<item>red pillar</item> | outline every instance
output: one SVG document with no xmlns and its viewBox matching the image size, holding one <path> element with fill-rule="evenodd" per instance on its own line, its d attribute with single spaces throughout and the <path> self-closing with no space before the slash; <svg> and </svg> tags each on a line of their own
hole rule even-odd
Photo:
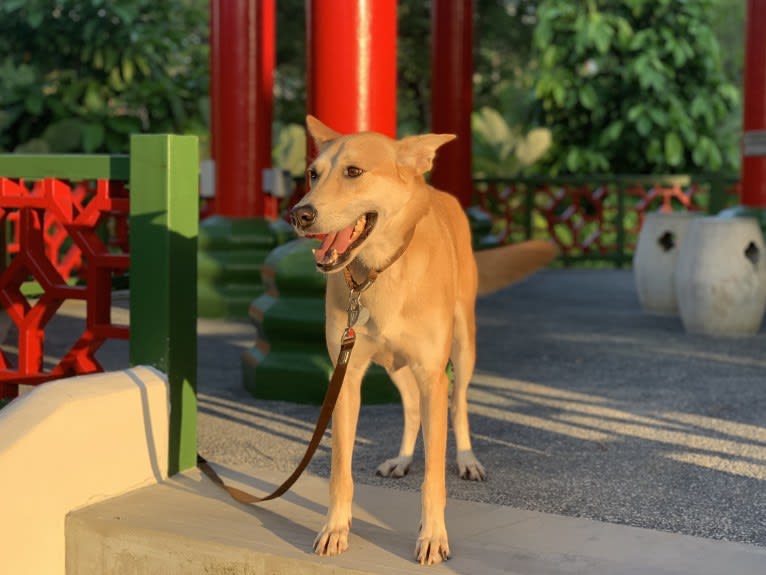
<svg viewBox="0 0 766 575">
<path fill-rule="evenodd" d="M 396 0 L 307 0 L 307 67 L 308 111 L 330 127 L 342 133 L 372 130 L 394 137 L 396 133 L 396 45 L 397 15 Z"/>
<path fill-rule="evenodd" d="M 456 196 L 465 208 L 470 205 L 472 195 L 471 138 L 472 86 L 473 64 L 472 52 L 473 0 L 432 0 L 432 37 L 431 130 L 436 133 L 453 133 L 459 137 L 439 150 L 431 176 L 431 182 L 436 187 L 449 192 Z"/>
<path fill-rule="evenodd" d="M 744 85 L 744 112 L 743 123 L 744 139 L 742 165 L 742 191 L 741 204 L 747 207 L 766 208 L 766 0 L 748 0 L 746 22 L 746 43 Z"/>
<path fill-rule="evenodd" d="M 212 156 L 216 163 L 216 194 L 213 211 L 221 216 L 250 218 L 276 215 L 276 205 L 272 199 L 264 195 L 262 187 L 262 170 L 271 166 L 273 86 L 273 73 L 275 57 L 275 21 L 274 0 L 211 0 L 211 108 Z"/>
</svg>

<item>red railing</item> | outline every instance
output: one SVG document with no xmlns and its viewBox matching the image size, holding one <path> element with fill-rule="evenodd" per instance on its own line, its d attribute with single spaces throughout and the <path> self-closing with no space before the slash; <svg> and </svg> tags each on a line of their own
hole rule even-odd
<svg viewBox="0 0 766 575">
<path fill-rule="evenodd" d="M 0 397 L 14 397 L 17 392 L 17 384 L 36 384 L 55 378 L 102 370 L 93 353 L 109 338 L 128 339 L 129 326 L 113 324 L 111 318 L 112 278 L 125 273 L 129 265 L 127 234 L 128 197 L 124 181 L 94 180 L 71 183 L 57 179 L 47 178 L 28 183 L 20 179 L 0 178 L 0 223 L 11 228 L 11 240 L 7 247 L 8 256 L 0 277 L 0 302 L 15 324 L 18 340 L 16 358 L 8 348 L 0 350 Z M 52 369 L 45 371 L 43 367 L 45 327 L 63 303 L 70 299 L 87 301 L 85 330 L 72 336 L 73 344 Z M 30 280 L 37 282 L 34 297 L 26 297 Z M 84 285 L 72 285 L 71 278 L 75 270 Z"/>
<path fill-rule="evenodd" d="M 511 242 L 531 238 L 550 239 L 558 244 L 563 262 L 584 261 L 611 261 L 620 265 L 630 260 L 645 214 L 654 211 L 702 211 L 714 213 L 735 202 L 739 196 L 739 185 L 735 179 L 692 179 L 687 176 L 650 176 L 637 176 L 537 178 L 506 180 L 476 180 L 474 200 L 493 220 L 493 234 L 502 242 Z"/>
</svg>

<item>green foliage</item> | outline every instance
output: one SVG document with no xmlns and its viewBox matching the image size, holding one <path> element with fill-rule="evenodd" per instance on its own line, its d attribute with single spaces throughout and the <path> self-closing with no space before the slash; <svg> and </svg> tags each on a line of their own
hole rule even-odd
<svg viewBox="0 0 766 575">
<path fill-rule="evenodd" d="M 530 119 L 530 110 L 534 102 L 532 87 L 536 65 L 532 52 L 532 41 L 534 28 L 537 21 L 536 7 L 540 0 L 475 0 L 474 47 L 474 109 L 489 107 L 497 109 L 510 125 L 528 126 Z"/>
<path fill-rule="evenodd" d="M 35 152 L 127 152 L 129 135 L 136 132 L 204 133 L 207 104 L 207 0 L 180 0 L 173 2 L 146 0 L 4 0 L 0 5 L 0 150 Z"/>
<path fill-rule="evenodd" d="M 525 135 L 519 128 L 511 128 L 501 114 L 493 108 L 485 107 L 472 114 L 473 158 L 473 170 L 475 177 L 517 177 L 523 170 L 536 162 L 548 149 L 551 143 L 551 132 L 543 128 L 535 128 Z"/>
<path fill-rule="evenodd" d="M 720 46 L 722 68 L 727 82 L 742 90 L 743 86 L 745 40 L 745 25 L 746 1 L 732 2 L 728 0 L 713 0 L 713 15 L 714 31 Z M 727 142 L 739 142 L 742 131 L 743 111 L 741 98 L 718 127 L 719 138 Z M 740 158 L 738 146 L 734 157 L 738 169 Z"/>
<path fill-rule="evenodd" d="M 719 44 L 722 69 L 728 82 L 736 86 L 742 86 L 744 70 L 745 34 L 746 1 L 733 2 L 729 0 L 713 0 L 712 13 L 713 29 Z"/>
<path fill-rule="evenodd" d="M 419 0 L 398 0 L 398 15 L 397 64 L 398 69 L 397 86 L 397 130 L 400 135 L 405 135 L 426 132 L 430 123 L 430 110 L 431 22 L 430 3 Z"/>
<path fill-rule="evenodd" d="M 275 141 L 272 151 L 272 162 L 274 166 L 287 170 L 294 176 L 299 176 L 303 175 L 306 168 L 306 151 L 307 147 L 306 130 L 302 124 L 291 123 L 286 125 L 277 124 L 274 131 Z"/>
<path fill-rule="evenodd" d="M 554 173 L 677 173 L 687 171 L 709 172 L 735 168 L 738 153 L 731 134 L 719 134 L 719 126 L 737 106 L 739 91 L 723 77 L 718 42 L 711 28 L 712 0 L 679 1 L 671 0 L 591 0 L 580 3 L 563 0 L 543 0 L 539 6 L 534 42 L 540 65 L 535 87 L 541 122 L 553 130 L 554 144 L 548 157 L 548 165 Z"/>
<path fill-rule="evenodd" d="M 291 123 L 304 124 L 306 112 L 306 0 L 278 0 L 276 8 L 276 66 L 274 76 L 274 117 L 279 123 L 287 125 Z M 279 128 L 274 130 L 275 138 L 279 137 Z"/>
<path fill-rule="evenodd" d="M 534 63 L 531 59 L 532 35 L 536 20 L 535 11 L 537 0 L 474 0 L 474 66 L 473 85 L 474 109 L 489 107 L 498 110 L 510 125 L 526 125 L 533 100 L 531 88 Z M 431 102 L 431 4 L 422 0 L 398 0 L 398 130 L 401 135 L 429 131 Z"/>
<path fill-rule="evenodd" d="M 554 137 L 546 168 L 556 172 L 666 172 L 723 170 L 737 166 L 741 114 L 736 87 L 742 76 L 744 3 L 721 0 L 474 0 L 474 167 L 484 175 L 510 175 L 519 172 L 519 142 L 540 123 L 551 127 Z M 130 133 L 144 131 L 206 134 L 209 125 L 208 74 L 208 0 L 1 0 L 0 5 L 0 151 L 125 152 Z M 277 7 L 277 66 L 275 80 L 275 161 L 298 174 L 304 136 L 292 124 L 303 124 L 305 112 L 305 0 L 279 0 Z M 398 134 L 428 131 L 430 121 L 431 7 L 427 0 L 398 0 Z"/>
</svg>

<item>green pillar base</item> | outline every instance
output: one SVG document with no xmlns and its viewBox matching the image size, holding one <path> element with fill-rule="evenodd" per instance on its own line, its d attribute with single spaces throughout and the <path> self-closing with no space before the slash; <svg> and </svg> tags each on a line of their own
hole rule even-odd
<svg viewBox="0 0 766 575">
<path fill-rule="evenodd" d="M 263 264 L 262 275 L 265 293 L 253 301 L 250 307 L 250 316 L 258 331 L 255 348 L 242 353 L 242 375 L 244 387 L 257 398 L 315 404 L 322 402 L 332 371 L 332 364 L 326 350 L 324 327 L 324 295 L 326 284 L 326 276 L 316 271 L 311 248 L 318 246 L 314 241 L 300 239 L 281 245 L 270 253 Z M 385 372 L 377 366 L 371 366 L 362 385 L 362 402 L 367 404 L 399 402 L 399 394 Z"/>
<path fill-rule="evenodd" d="M 765 237 L 766 235 L 766 207 L 754 207 L 739 205 L 737 205 L 726 209 L 718 213 L 718 217 L 750 217 L 756 219 Z"/>
<path fill-rule="evenodd" d="M 294 234 L 288 224 L 281 220 L 274 221 L 261 218 L 231 218 L 219 216 L 213 216 L 201 222 L 199 228 L 198 253 L 198 316 L 203 317 L 217 317 L 246 318 L 251 301 L 263 292 L 260 270 L 264 260 L 275 247 L 293 238 Z"/>
</svg>

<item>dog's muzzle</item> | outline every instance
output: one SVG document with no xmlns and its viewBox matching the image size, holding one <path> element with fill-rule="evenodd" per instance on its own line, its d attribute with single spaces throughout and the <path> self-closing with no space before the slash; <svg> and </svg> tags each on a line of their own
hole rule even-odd
<svg viewBox="0 0 766 575">
<path fill-rule="evenodd" d="M 290 211 L 290 222 L 295 229 L 299 230 L 305 230 L 311 227 L 315 221 L 317 216 L 317 210 L 312 205 L 309 204 L 295 207 Z"/>
</svg>

